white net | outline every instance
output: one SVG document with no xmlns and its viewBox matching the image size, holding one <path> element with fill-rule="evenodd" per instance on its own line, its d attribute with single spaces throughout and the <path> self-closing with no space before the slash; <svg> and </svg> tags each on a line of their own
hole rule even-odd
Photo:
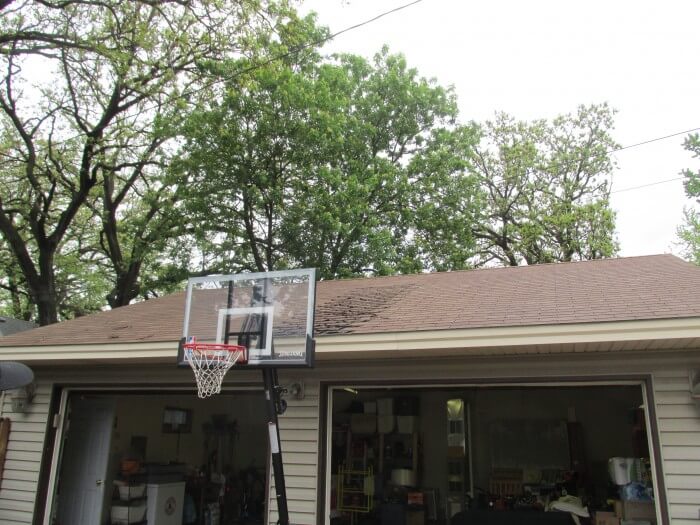
<svg viewBox="0 0 700 525">
<path fill-rule="evenodd" d="M 193 370 L 197 385 L 199 398 L 206 398 L 221 392 L 222 381 L 230 368 L 240 360 L 244 359 L 245 348 L 236 346 L 226 347 L 222 345 L 209 345 L 197 343 L 185 346 L 184 353 L 186 361 Z"/>
</svg>

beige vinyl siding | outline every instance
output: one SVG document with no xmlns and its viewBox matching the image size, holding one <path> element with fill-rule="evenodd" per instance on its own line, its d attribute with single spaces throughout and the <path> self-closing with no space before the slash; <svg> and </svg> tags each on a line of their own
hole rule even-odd
<svg viewBox="0 0 700 525">
<path fill-rule="evenodd" d="M 661 372 L 654 374 L 654 389 L 664 474 L 670 517 L 673 525 L 700 525 L 700 405 L 690 398 L 689 369 L 679 369 Z"/>
<path fill-rule="evenodd" d="M 49 415 L 51 384 L 39 382 L 32 402 L 25 413 L 13 413 L 10 394 L 6 393 L 2 399 L 1 416 L 10 418 L 11 425 L 6 462 L 0 486 L 0 523 L 11 525 L 32 524 L 42 454 Z"/>
<path fill-rule="evenodd" d="M 286 477 L 290 515 L 295 525 L 314 525 L 316 521 L 316 496 L 318 462 L 319 390 L 318 380 L 304 380 L 305 395 L 303 400 L 288 399 L 288 409 L 279 422 Z M 0 523 L 11 525 L 32 523 L 36 489 L 48 416 L 51 388 L 50 383 L 42 383 L 37 392 L 37 396 L 28 413 L 24 415 L 7 414 L 11 407 L 8 396 L 3 406 L 5 416 L 11 417 L 13 424 L 4 479 L 0 491 Z M 122 383 L 131 387 L 144 388 L 155 388 L 159 383 L 194 388 L 194 380 L 191 371 L 160 365 L 143 367 L 81 367 L 73 369 L 40 370 L 38 374 L 44 377 L 49 376 L 62 384 L 77 388 L 88 382 L 90 388 L 99 388 L 100 384 L 109 385 L 110 389 Z M 262 379 L 259 372 L 246 372 L 234 371 L 229 374 L 224 386 L 235 389 L 236 384 L 244 384 L 248 389 L 251 385 L 262 388 Z M 268 523 L 276 523 L 276 505 L 273 488 L 270 492 L 272 501 L 270 516 L 275 518 Z M 281 377 L 281 383 L 286 384 L 292 381 Z M 301 376 L 309 373 L 302 371 Z"/>
<path fill-rule="evenodd" d="M 429 381 L 436 385 L 443 381 L 498 380 L 515 377 L 522 383 L 549 381 L 568 376 L 582 377 L 594 382 L 596 377 L 632 374 L 652 374 L 666 493 L 672 525 L 700 525 L 700 408 L 690 398 L 688 375 L 690 370 L 700 369 L 700 351 L 673 354 L 669 352 L 620 355 L 611 354 L 595 356 L 589 354 L 482 359 L 396 360 L 391 361 L 322 363 L 313 371 L 288 372 L 280 377 L 283 384 L 302 379 L 306 387 L 303 400 L 288 399 L 288 411 L 279 419 L 291 521 L 294 525 L 311 525 L 324 522 L 327 516 L 317 516 L 317 501 L 326 495 L 317 493 L 320 479 L 318 474 L 320 381 L 348 384 L 358 381 Z M 31 523 L 45 431 L 47 426 L 50 390 L 49 382 L 41 382 L 34 403 L 27 414 L 9 414 L 10 401 L 7 397 L 2 406 L 5 415 L 11 417 L 13 424 L 5 479 L 0 490 L 0 523 L 12 525 Z M 90 389 L 101 383 L 115 389 L 120 385 L 153 389 L 163 383 L 188 387 L 194 383 L 190 372 L 155 364 L 141 367 L 123 366 L 44 368 L 37 371 L 37 378 L 76 387 L 87 383 Z M 259 372 L 241 373 L 230 373 L 226 385 L 232 389 L 238 384 L 263 386 Z M 274 490 L 270 490 L 269 524 L 277 521 Z"/>
<path fill-rule="evenodd" d="M 288 503 L 290 522 L 295 525 L 315 525 L 317 521 L 318 482 L 319 386 L 318 379 L 305 380 L 305 394 L 302 400 L 288 399 L 287 411 L 279 417 L 279 428 L 284 465 L 285 481 Z M 276 496 L 272 472 L 270 472 L 269 512 L 268 523 L 273 525 L 278 519 Z M 286 383 L 283 377 L 281 383 Z"/>
</svg>

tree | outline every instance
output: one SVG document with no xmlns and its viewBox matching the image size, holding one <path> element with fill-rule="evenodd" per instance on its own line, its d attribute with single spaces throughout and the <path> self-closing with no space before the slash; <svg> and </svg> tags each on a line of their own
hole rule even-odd
<svg viewBox="0 0 700 525">
<path fill-rule="evenodd" d="M 280 223 L 284 218 L 284 207 L 299 186 L 296 181 L 310 164 L 317 132 L 311 126 L 309 116 L 316 102 L 310 70 L 318 59 L 314 50 L 257 66 L 264 61 L 260 56 L 281 54 L 290 47 L 315 41 L 325 34 L 310 18 L 287 21 L 272 32 L 259 34 L 255 46 L 259 53 L 252 58 L 212 65 L 211 73 L 220 77 L 224 88 L 193 110 L 180 128 L 183 142 L 181 159 L 172 166 L 173 177 L 183 181 L 184 209 L 203 268 L 222 271 L 265 271 L 286 266 L 287 256 L 279 242 Z M 230 81 L 231 71 L 250 71 Z"/>
<path fill-rule="evenodd" d="M 494 261 L 509 265 L 528 264 L 601 258 L 613 255 L 618 248 L 614 239 L 614 212 L 610 209 L 608 177 L 614 167 L 608 151 L 617 147 L 609 133 L 613 125 L 612 112 L 606 105 L 579 107 L 576 114 L 557 117 L 551 121 L 520 122 L 505 114 L 498 114 L 495 120 L 483 125 L 483 137 L 474 154 L 472 166 L 481 186 L 486 190 L 486 207 L 473 232 L 479 243 L 476 264 L 484 264 Z"/>
<path fill-rule="evenodd" d="M 684 209 L 685 224 L 678 228 L 678 234 L 684 249 L 684 257 L 700 266 L 700 170 L 694 171 L 689 169 L 682 172 L 685 178 L 684 185 L 686 195 L 690 198 L 695 200 L 695 206 L 689 206 Z M 700 135 L 696 134 L 692 134 L 685 139 L 684 144 L 684 148 L 691 153 L 694 158 L 700 158 Z"/>
<path fill-rule="evenodd" d="M 337 120 L 329 126 L 333 133 L 327 133 L 324 162 L 315 167 L 314 176 L 298 206 L 291 210 L 292 218 L 284 232 L 290 250 L 302 264 L 322 267 L 322 275 L 329 277 L 361 275 L 368 271 L 378 274 L 420 271 L 423 266 L 410 239 L 414 219 L 411 204 L 418 186 L 412 183 L 408 163 L 425 149 L 431 134 L 454 123 L 457 116 L 457 105 L 454 93 L 419 75 L 416 69 L 409 68 L 403 55 L 390 55 L 386 48 L 375 55 L 371 63 L 359 57 L 348 55 L 337 56 L 335 62 L 322 68 L 321 80 L 334 92 L 342 95 Z"/>
<path fill-rule="evenodd" d="M 422 268 L 439 271 L 459 270 L 471 267 L 476 250 L 476 240 L 474 233 L 476 226 L 482 219 L 482 211 L 486 202 L 486 195 L 478 177 L 473 174 L 473 153 L 480 138 L 479 129 L 474 125 L 435 130 L 424 151 L 414 157 L 410 163 L 411 183 L 417 189 L 412 194 L 411 208 L 413 215 L 412 227 L 414 256 L 420 261 Z"/>
<path fill-rule="evenodd" d="M 227 270 L 250 269 L 262 271 L 293 266 L 316 266 L 324 278 L 396 271 L 403 265 L 411 187 L 406 166 L 408 159 L 422 149 L 431 130 L 456 117 L 456 105 L 453 94 L 418 76 L 416 71 L 407 67 L 404 57 L 381 51 L 371 63 L 356 56 L 342 55 L 326 61 L 313 54 L 278 62 L 255 70 L 229 87 L 221 100 L 213 100 L 205 110 L 193 113 L 184 132 L 186 158 L 178 169 L 189 174 L 187 208 L 204 239 L 216 238 L 225 253 L 233 255 Z M 317 39 L 317 31 L 309 20 L 285 33 L 299 42 Z"/>
<path fill-rule="evenodd" d="M 58 2 L 3 2 L 0 23 L 0 66 L 2 70 L 0 97 L 0 123 L 6 154 L 1 158 L 0 177 L 7 178 L 0 195 L 0 231 L 14 260 L 42 325 L 54 322 L 59 318 L 57 264 L 69 237 L 77 235 L 76 219 L 88 205 L 99 216 L 105 257 L 114 273 L 109 303 L 113 306 L 125 304 L 138 295 L 140 269 L 156 239 L 172 226 L 172 215 L 166 210 L 174 204 L 177 185 L 168 186 L 166 178 L 156 180 L 168 155 L 168 139 L 159 123 L 183 108 L 183 104 L 205 91 L 207 78 L 201 74 L 200 65 L 244 53 L 247 39 L 261 23 L 268 23 L 263 10 L 272 16 L 284 15 L 287 6 L 245 0 L 224 2 L 132 1 L 69 0 Z M 35 82 L 27 72 L 33 66 L 52 73 Z M 26 188 L 11 184 L 18 175 L 28 184 Z"/>
</svg>

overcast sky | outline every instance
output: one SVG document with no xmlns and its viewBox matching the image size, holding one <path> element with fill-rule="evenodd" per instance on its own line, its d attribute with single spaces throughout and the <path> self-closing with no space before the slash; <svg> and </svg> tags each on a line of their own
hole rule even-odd
<svg viewBox="0 0 700 525">
<path fill-rule="evenodd" d="M 590 0 L 583 1 L 541 0 L 424 0 L 419 3 L 340 36 L 323 49 L 328 52 L 350 52 L 370 57 L 386 43 L 393 52 L 401 52 L 423 76 L 435 77 L 441 85 L 454 85 L 458 96 L 462 121 L 491 119 L 496 111 L 505 111 L 520 119 L 547 118 L 574 111 L 578 105 L 607 102 L 618 111 L 613 137 L 622 147 L 686 130 L 700 128 L 700 30 L 700 1 Z M 682 207 L 691 201 L 686 200 L 681 180 L 625 191 L 620 191 L 678 177 L 681 169 L 700 166 L 682 147 L 683 135 L 614 154 L 619 166 L 613 177 L 612 207 L 617 211 L 617 234 L 623 256 L 678 252 L 675 230 L 682 221 Z M 301 12 L 317 11 L 320 23 L 335 32 L 406 3 L 410 0 L 307 0 L 302 3 Z"/>
</svg>

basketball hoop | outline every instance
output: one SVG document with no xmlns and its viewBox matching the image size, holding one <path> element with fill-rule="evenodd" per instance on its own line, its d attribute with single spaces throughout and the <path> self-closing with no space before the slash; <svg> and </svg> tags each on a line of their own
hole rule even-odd
<svg viewBox="0 0 700 525">
<path fill-rule="evenodd" d="M 229 369 L 237 363 L 245 363 L 247 359 L 247 350 L 246 346 L 214 343 L 198 343 L 193 337 L 191 340 L 183 344 L 185 359 L 194 372 L 198 390 L 198 397 L 205 398 L 220 393 L 222 382 Z"/>
</svg>

